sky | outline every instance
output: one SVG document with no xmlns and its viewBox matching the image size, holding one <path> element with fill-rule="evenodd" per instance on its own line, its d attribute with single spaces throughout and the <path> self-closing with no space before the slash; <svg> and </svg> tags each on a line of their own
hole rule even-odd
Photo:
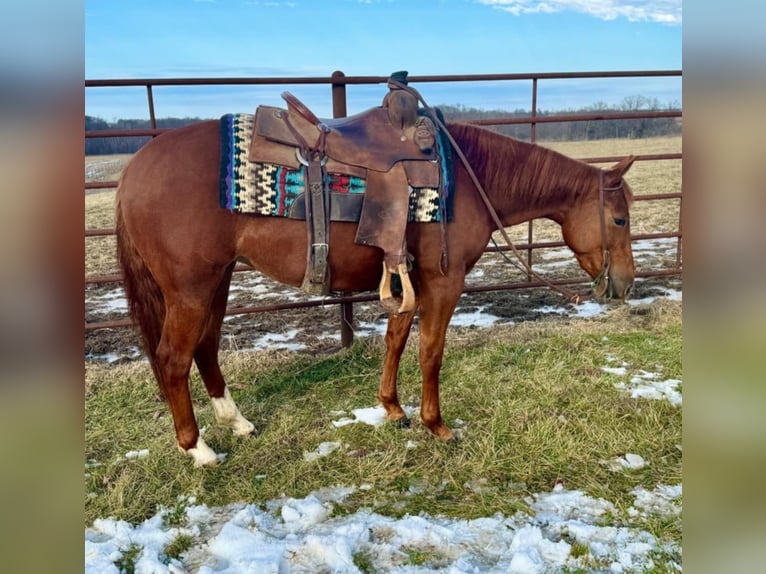
<svg viewBox="0 0 766 574">
<path fill-rule="evenodd" d="M 635 70 L 681 70 L 682 24 L 681 0 L 166 0 L 85 0 L 85 79 L 224 77 L 327 77 L 338 69 L 347 75 L 386 76 L 395 70 L 408 70 L 410 75 L 527 73 Z M 249 87 L 156 87 L 153 92 L 157 117 L 217 117 L 225 113 L 253 111 L 257 104 L 280 105 L 279 93 L 288 88 L 323 117 L 332 115 L 327 84 Z M 618 105 L 625 97 L 642 95 L 665 104 L 682 102 L 680 78 L 540 82 L 538 108 L 545 110 L 573 109 L 601 102 Z M 493 109 L 528 109 L 531 104 L 531 81 L 415 85 L 431 105 L 446 104 Z M 86 88 L 86 114 L 109 120 L 120 118 L 148 118 L 145 88 Z M 349 87 L 349 114 L 378 104 L 386 90 L 384 84 Z"/>
</svg>

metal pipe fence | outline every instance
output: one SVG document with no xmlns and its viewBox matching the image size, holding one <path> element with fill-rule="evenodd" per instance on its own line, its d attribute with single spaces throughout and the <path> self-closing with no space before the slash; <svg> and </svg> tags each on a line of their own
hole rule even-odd
<svg viewBox="0 0 766 574">
<path fill-rule="evenodd" d="M 627 71 L 513 74 L 435 75 L 415 75 L 408 78 L 409 84 L 427 83 L 524 81 L 531 82 L 531 103 L 529 116 L 460 120 L 483 126 L 530 125 L 530 141 L 537 142 L 537 125 L 554 123 L 666 118 L 682 118 L 682 110 L 640 110 L 628 112 L 604 112 L 540 115 L 538 96 L 540 82 L 555 80 L 634 78 L 681 77 L 681 70 L 661 70 L 657 71 Z M 347 76 L 339 70 L 328 77 L 179 78 L 115 79 L 85 80 L 85 88 L 134 87 L 146 87 L 150 128 L 91 130 L 85 132 L 85 138 L 144 137 L 155 137 L 173 128 L 158 128 L 157 123 L 153 88 L 157 86 L 184 86 L 302 85 L 321 84 L 330 86 L 333 117 L 345 117 L 347 113 L 347 85 L 385 84 L 388 76 Z M 353 304 L 376 300 L 377 294 L 349 295 L 305 301 L 227 309 L 227 315 L 264 312 L 329 305 L 339 305 L 341 341 L 345 347 L 352 342 Z M 681 274 L 682 234 L 681 215 L 684 209 L 679 209 L 678 225 L 676 231 L 633 235 L 632 240 L 675 238 L 677 242 L 675 264 L 661 269 L 637 271 L 636 277 L 676 276 Z M 527 252 L 527 262 L 531 267 L 534 250 L 564 247 L 561 241 L 534 241 L 534 221 L 528 224 L 527 242 L 514 245 L 516 249 Z M 489 285 L 466 287 L 464 293 L 536 288 L 543 286 L 528 275 L 526 281 Z M 128 327 L 132 323 L 127 319 L 85 323 L 85 330 Z M 682 200 L 682 192 L 637 195 L 634 201 L 653 201 Z M 682 153 L 637 154 L 636 161 L 649 161 L 682 160 Z M 98 285 L 121 282 L 120 274 L 85 276 L 85 285 Z M 116 188 L 118 181 L 85 181 L 85 191 Z M 114 228 L 85 229 L 85 238 L 113 237 Z M 589 163 L 604 163 L 620 161 L 621 156 L 578 158 Z M 565 285 L 582 283 L 586 280 L 562 279 L 552 283 Z M 488 247 L 485 253 L 510 250 L 510 247 Z M 238 264 L 234 272 L 251 270 L 247 266 Z"/>
</svg>

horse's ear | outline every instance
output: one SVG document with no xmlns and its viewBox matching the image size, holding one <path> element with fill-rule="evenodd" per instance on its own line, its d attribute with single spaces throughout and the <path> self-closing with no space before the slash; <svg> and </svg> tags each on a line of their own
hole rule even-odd
<svg viewBox="0 0 766 574">
<path fill-rule="evenodd" d="M 605 183 L 609 186 L 617 185 L 635 161 L 636 157 L 632 155 L 629 155 L 605 171 L 606 181 Z"/>
</svg>

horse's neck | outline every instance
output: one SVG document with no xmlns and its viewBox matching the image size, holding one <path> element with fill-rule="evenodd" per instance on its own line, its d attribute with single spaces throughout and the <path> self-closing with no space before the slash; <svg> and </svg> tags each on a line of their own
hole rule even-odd
<svg viewBox="0 0 766 574">
<path fill-rule="evenodd" d="M 560 223 L 567 211 L 591 184 L 592 178 L 597 177 L 593 168 L 583 163 L 546 148 L 492 133 L 476 139 L 470 150 L 469 161 L 479 167 L 477 175 L 484 186 L 496 211 L 505 225 L 510 226 L 537 218 L 550 218 Z"/>
<path fill-rule="evenodd" d="M 515 145 L 528 148 L 524 153 L 525 161 L 511 163 L 510 185 L 500 182 L 505 188 L 496 190 L 497 195 L 506 198 L 504 202 L 504 217 L 511 225 L 532 219 L 544 217 L 560 222 L 582 194 L 590 185 L 593 175 L 590 167 L 547 148 L 522 142 Z"/>
</svg>

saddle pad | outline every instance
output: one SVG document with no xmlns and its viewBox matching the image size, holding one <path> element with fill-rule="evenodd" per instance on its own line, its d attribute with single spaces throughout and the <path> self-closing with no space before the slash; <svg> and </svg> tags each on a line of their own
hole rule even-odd
<svg viewBox="0 0 766 574">
<path fill-rule="evenodd" d="M 279 165 L 248 160 L 254 125 L 254 114 L 226 114 L 220 118 L 220 138 L 221 148 L 219 190 L 219 203 L 221 207 L 234 212 L 287 217 L 293 202 L 306 191 L 303 169 L 296 170 Z M 438 222 L 441 216 L 438 188 L 410 188 L 410 194 L 408 222 Z M 351 175 L 328 173 L 329 187 L 332 192 L 346 194 L 363 194 L 366 189 L 366 179 Z M 447 219 L 451 218 L 451 201 L 446 201 Z M 451 199 L 451 192 L 446 199 Z"/>
</svg>

